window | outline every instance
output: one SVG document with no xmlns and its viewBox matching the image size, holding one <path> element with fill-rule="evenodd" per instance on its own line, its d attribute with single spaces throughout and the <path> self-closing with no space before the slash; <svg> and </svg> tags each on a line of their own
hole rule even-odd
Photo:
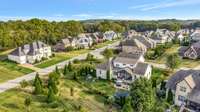
<svg viewBox="0 0 200 112">
<path fill-rule="evenodd" d="M 179 101 L 185 102 L 186 100 L 187 99 L 183 96 L 179 95 L 178 98 Z"/>
<path fill-rule="evenodd" d="M 119 64 L 116 64 L 117 67 L 119 67 Z"/>
<path fill-rule="evenodd" d="M 132 67 L 133 67 L 133 65 L 129 65 Z"/>
<path fill-rule="evenodd" d="M 186 87 L 184 87 L 180 86 L 180 91 L 185 92 L 186 92 Z"/>
<path fill-rule="evenodd" d="M 101 70 L 100 69 L 99 74 L 101 74 Z"/>
<path fill-rule="evenodd" d="M 126 66 L 126 64 L 123 64 L 123 66 Z"/>
</svg>

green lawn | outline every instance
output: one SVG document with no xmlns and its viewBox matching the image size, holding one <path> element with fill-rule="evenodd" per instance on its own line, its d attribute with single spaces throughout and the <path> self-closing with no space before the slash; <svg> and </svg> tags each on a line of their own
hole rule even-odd
<svg viewBox="0 0 200 112">
<path fill-rule="evenodd" d="M 20 76 L 22 76 L 29 73 L 33 72 L 34 71 L 23 67 L 21 67 L 16 64 L 9 61 L 5 61 L 7 60 L 3 61 L 0 61 L 0 78 L 1 76 L 0 80 L 0 84 L 2 82 L 4 82 L 8 80 L 14 79 Z"/>
<path fill-rule="evenodd" d="M 166 59 L 168 55 L 175 53 L 178 53 L 178 49 L 181 47 L 177 44 L 174 44 L 173 46 L 168 49 L 167 48 L 164 54 L 161 54 L 163 55 L 159 57 L 155 60 L 146 60 L 148 61 L 157 63 L 162 64 L 166 63 Z M 151 49 L 150 51 L 147 51 L 151 53 L 152 53 Z"/>
<path fill-rule="evenodd" d="M 55 57 L 51 58 L 52 59 L 47 60 L 35 65 L 35 66 L 39 68 L 43 68 L 48 67 L 55 64 L 69 59 L 79 55 L 82 54 L 90 52 L 92 50 L 86 49 L 82 49 L 80 50 L 73 51 L 67 52 L 63 52 L 55 53 Z"/>
<path fill-rule="evenodd" d="M 61 52 L 55 53 L 55 57 L 51 58 L 52 59 L 47 60 L 35 65 L 36 67 L 41 68 L 49 67 L 50 66 L 56 64 L 65 60 L 67 60 L 74 57 L 85 53 L 88 53 L 92 50 L 86 49 L 80 49 L 82 50 L 78 50 L 67 52 Z M 119 39 L 112 41 L 107 41 L 103 43 L 100 43 L 94 46 L 95 49 L 103 47 L 109 44 L 111 44 L 115 42 L 119 41 Z"/>
</svg>

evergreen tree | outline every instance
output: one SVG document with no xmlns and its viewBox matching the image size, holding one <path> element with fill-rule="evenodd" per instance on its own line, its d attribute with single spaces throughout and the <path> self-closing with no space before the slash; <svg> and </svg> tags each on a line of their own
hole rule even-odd
<svg viewBox="0 0 200 112">
<path fill-rule="evenodd" d="M 63 71 L 63 75 L 67 75 L 68 69 L 67 71 L 67 66 L 66 64 Z"/>
<path fill-rule="evenodd" d="M 50 77 L 48 81 L 48 88 L 52 88 L 53 91 L 56 95 L 58 93 L 58 89 L 56 85 L 56 82 L 54 78 Z"/>
<path fill-rule="evenodd" d="M 173 94 L 171 90 L 168 90 L 167 97 L 167 102 L 171 104 L 173 104 Z"/>
<path fill-rule="evenodd" d="M 28 97 L 24 100 L 24 104 L 27 109 L 27 112 L 31 111 L 30 110 L 29 107 L 31 103 L 31 99 L 32 98 Z"/>
<path fill-rule="evenodd" d="M 129 97 L 127 97 L 124 105 L 122 109 L 122 112 L 134 112 L 134 111 L 131 105 L 131 98 Z"/>
<path fill-rule="evenodd" d="M 56 99 L 55 95 L 52 88 L 50 86 L 48 89 L 47 102 L 47 103 L 51 103 L 55 101 Z"/>
<path fill-rule="evenodd" d="M 36 73 L 36 74 L 33 84 L 35 86 L 37 80 L 39 80 L 39 81 L 42 85 L 42 81 L 39 76 L 39 73 Z"/>
<path fill-rule="evenodd" d="M 74 72 L 73 77 L 73 78 L 76 82 L 78 80 L 77 76 L 77 72 Z"/>
<path fill-rule="evenodd" d="M 34 93 L 37 94 L 42 94 L 43 92 L 43 87 L 41 82 L 39 82 L 41 81 L 37 79 L 35 82 L 35 86 L 34 84 L 35 88 Z"/>
<path fill-rule="evenodd" d="M 56 66 L 55 71 L 57 74 L 60 74 L 60 72 L 58 68 L 58 66 Z"/>
<path fill-rule="evenodd" d="M 68 69 L 71 73 L 72 69 L 72 63 L 70 61 L 68 64 Z"/>
<path fill-rule="evenodd" d="M 111 80 L 111 77 L 110 70 L 107 70 L 106 74 L 107 80 Z"/>
<path fill-rule="evenodd" d="M 70 95 L 73 96 L 74 96 L 74 88 L 72 86 L 70 89 Z"/>
</svg>

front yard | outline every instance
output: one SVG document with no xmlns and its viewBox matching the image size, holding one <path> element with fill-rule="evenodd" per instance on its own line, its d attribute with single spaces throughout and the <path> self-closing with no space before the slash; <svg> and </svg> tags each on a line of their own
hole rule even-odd
<svg viewBox="0 0 200 112">
<path fill-rule="evenodd" d="M 66 60 L 70 59 L 74 57 L 85 53 L 88 53 L 92 50 L 88 49 L 81 49 L 79 50 L 72 51 L 66 52 L 61 52 L 55 53 L 55 57 L 51 58 L 52 59 L 47 60 L 35 65 L 36 67 L 41 68 L 49 67 L 50 66 Z M 109 41 L 103 42 L 105 43 L 100 43 L 94 46 L 95 49 L 101 48 L 108 45 L 118 41 L 121 39 L 116 39 L 118 40 Z"/>
<path fill-rule="evenodd" d="M 92 50 L 86 49 L 83 49 L 74 51 L 67 52 L 63 52 L 55 53 L 55 57 L 50 58 L 52 59 L 46 60 L 40 63 L 35 65 L 36 67 L 41 68 L 49 67 L 50 66 L 58 63 L 69 59 L 82 54 L 90 52 Z"/>
<path fill-rule="evenodd" d="M 22 76 L 29 73 L 33 72 L 33 70 L 18 66 L 18 65 L 9 61 L 5 60 L 4 61 L 0 61 L 0 78 L 1 76 L 0 81 L 0 83 L 3 82 L 13 79 L 18 78 L 16 77 Z"/>
</svg>

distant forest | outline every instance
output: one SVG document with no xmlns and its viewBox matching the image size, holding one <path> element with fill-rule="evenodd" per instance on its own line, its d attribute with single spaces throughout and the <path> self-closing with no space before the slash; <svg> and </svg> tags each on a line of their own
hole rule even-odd
<svg viewBox="0 0 200 112">
<path fill-rule="evenodd" d="M 193 28 L 200 27 L 200 21 L 191 20 L 189 21 L 169 20 L 151 21 L 139 21 L 107 20 L 95 20 L 77 21 L 55 22 L 56 21 L 50 22 L 46 20 L 34 19 L 30 19 L 32 20 L 23 21 L 19 20 L 15 21 L 0 22 L 0 50 L 4 50 L 17 47 L 18 46 L 35 41 L 36 40 L 40 40 L 48 44 L 53 45 L 58 41 L 63 38 L 65 38 L 68 36 L 76 36 L 80 33 L 104 32 L 110 30 L 112 30 L 116 32 L 123 32 L 130 29 L 135 29 L 133 30 L 140 31 L 155 30 L 158 28 L 165 28 L 172 31 L 176 31 L 182 28 Z"/>
</svg>

